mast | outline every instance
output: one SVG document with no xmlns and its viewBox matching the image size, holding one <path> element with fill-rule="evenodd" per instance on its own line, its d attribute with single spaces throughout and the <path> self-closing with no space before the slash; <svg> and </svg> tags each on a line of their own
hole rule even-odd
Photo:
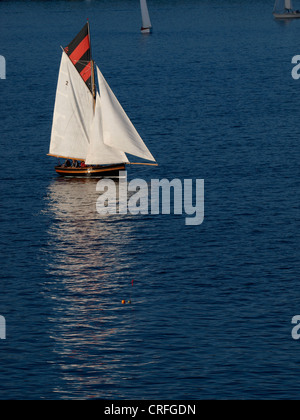
<svg viewBox="0 0 300 420">
<path fill-rule="evenodd" d="M 94 60 L 92 60 L 91 63 L 91 71 L 92 83 L 92 87 L 93 103 L 94 110 L 95 112 L 96 100 L 96 96 L 95 79 L 95 69 Z"/>
<path fill-rule="evenodd" d="M 96 100 L 96 96 L 95 79 L 95 68 L 94 61 L 92 58 L 91 39 L 90 32 L 90 28 L 89 21 L 87 18 L 87 23 L 89 40 L 91 59 L 91 79 L 92 89 L 93 101 L 94 111 L 95 111 Z"/>
</svg>

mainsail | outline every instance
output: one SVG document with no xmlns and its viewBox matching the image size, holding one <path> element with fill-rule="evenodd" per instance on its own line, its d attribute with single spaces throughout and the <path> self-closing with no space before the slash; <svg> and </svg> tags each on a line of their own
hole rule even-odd
<svg viewBox="0 0 300 420">
<path fill-rule="evenodd" d="M 94 84 L 94 64 L 91 59 L 89 29 L 88 23 L 70 44 L 63 50 L 58 81 L 52 127 L 49 155 L 69 159 L 85 161 L 87 165 L 103 165 L 125 163 L 129 163 L 126 153 L 151 161 L 156 161 L 141 138 L 107 83 L 98 67 L 97 71 L 100 93 L 95 91 Z"/>
<path fill-rule="evenodd" d="M 82 160 L 86 160 L 87 149 L 90 142 L 90 128 L 92 124 L 94 116 L 93 107 L 93 98 L 87 86 L 65 52 L 63 52 L 61 62 L 58 81 L 55 104 L 49 154 L 54 156 Z"/>
<path fill-rule="evenodd" d="M 142 30 L 144 29 L 148 29 L 152 28 L 148 9 L 146 0 L 140 0 L 141 11 L 142 17 Z"/>
</svg>

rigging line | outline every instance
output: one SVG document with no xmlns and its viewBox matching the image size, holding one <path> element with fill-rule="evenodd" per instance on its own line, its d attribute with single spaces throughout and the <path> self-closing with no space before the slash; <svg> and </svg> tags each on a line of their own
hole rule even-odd
<svg viewBox="0 0 300 420">
<path fill-rule="evenodd" d="M 71 60 L 75 66 L 76 65 L 78 64 L 78 63 L 86 66 L 87 65 L 92 61 L 90 60 L 74 60 L 74 62 Z"/>
<path fill-rule="evenodd" d="M 79 63 L 84 65 L 84 64 L 86 65 L 92 61 L 93 60 L 84 60 L 78 59 L 80 60 L 77 60 L 75 64 Z M 65 49 L 66 48 L 64 48 L 61 46 L 62 51 L 66 53 L 66 55 L 70 58 L 70 57 L 67 53 Z M 72 63 L 74 64 L 72 60 L 70 59 Z"/>
</svg>

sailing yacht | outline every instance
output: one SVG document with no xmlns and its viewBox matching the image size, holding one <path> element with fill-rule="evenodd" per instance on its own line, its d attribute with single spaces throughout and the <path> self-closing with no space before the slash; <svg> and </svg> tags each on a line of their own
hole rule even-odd
<svg viewBox="0 0 300 420">
<path fill-rule="evenodd" d="M 66 159 L 65 163 L 56 166 L 54 171 L 63 176 L 118 176 L 120 171 L 125 170 L 127 164 L 157 165 L 155 160 L 112 91 L 97 65 L 93 62 L 91 54 L 90 29 L 88 21 L 80 32 L 68 46 L 63 48 L 57 87 L 51 135 L 49 156 Z M 126 154 L 133 155 L 153 163 L 136 163 L 130 162 Z M 98 90 L 96 84 L 96 73 L 98 82 Z"/>
<path fill-rule="evenodd" d="M 300 12 L 299 10 L 295 10 L 293 9 L 292 0 L 276 0 L 275 3 L 273 12 L 273 16 L 277 19 L 287 19 L 300 18 Z"/>
<path fill-rule="evenodd" d="M 140 0 L 141 11 L 142 17 L 142 23 L 141 32 L 144 34 L 148 34 L 152 32 L 152 27 L 151 23 L 148 9 L 147 2 L 146 0 Z"/>
</svg>

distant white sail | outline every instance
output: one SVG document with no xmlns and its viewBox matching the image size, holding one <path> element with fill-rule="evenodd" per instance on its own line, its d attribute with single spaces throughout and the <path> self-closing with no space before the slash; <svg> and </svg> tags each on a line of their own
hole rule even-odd
<svg viewBox="0 0 300 420">
<path fill-rule="evenodd" d="M 293 8 L 292 3 L 292 1 L 290 0 L 285 0 L 285 8 L 289 10 Z"/>
<path fill-rule="evenodd" d="M 107 145 L 123 152 L 151 161 L 156 161 L 146 146 L 135 128 L 110 88 L 98 67 L 97 68 L 97 74 L 101 100 L 102 121 L 103 131 L 103 142 Z"/>
<path fill-rule="evenodd" d="M 278 13 L 282 13 L 286 10 L 291 10 L 293 9 L 292 0 L 276 0 L 275 3 L 274 8 L 274 12 Z"/>
<path fill-rule="evenodd" d="M 93 98 L 91 93 L 73 64 L 65 52 L 63 52 L 61 62 L 58 81 L 56 96 L 49 154 L 56 156 L 85 160 L 87 153 L 87 149 L 90 142 L 90 130 L 93 120 Z"/>
<path fill-rule="evenodd" d="M 142 28 L 147 29 L 152 27 L 151 23 L 148 9 L 146 0 L 140 0 L 141 11 L 142 17 Z"/>
<path fill-rule="evenodd" d="M 98 92 L 97 91 L 95 113 L 91 130 L 90 140 L 90 144 L 89 144 L 85 163 L 88 165 L 106 164 L 123 163 L 128 163 L 129 161 L 124 153 L 114 148 L 108 146 L 104 144 L 103 137 L 101 104 L 101 100 Z"/>
</svg>

